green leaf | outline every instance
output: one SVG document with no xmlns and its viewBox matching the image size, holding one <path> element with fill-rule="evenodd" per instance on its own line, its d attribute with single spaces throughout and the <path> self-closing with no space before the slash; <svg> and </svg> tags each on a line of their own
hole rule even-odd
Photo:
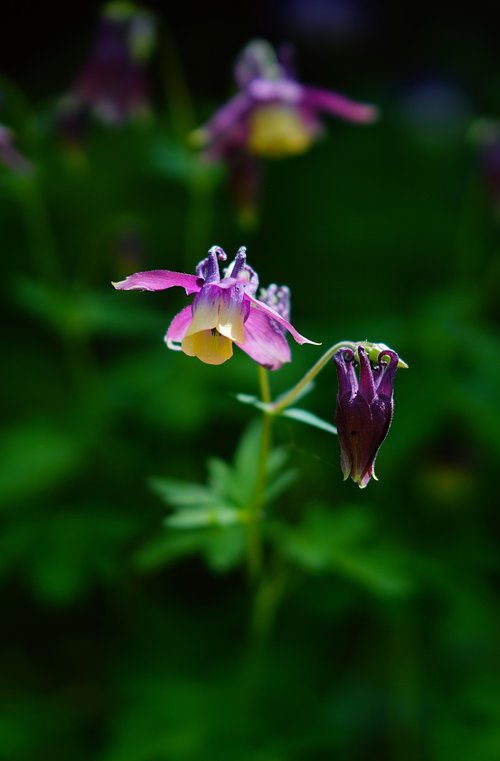
<svg viewBox="0 0 500 761">
<path fill-rule="evenodd" d="M 287 461 L 289 457 L 289 451 L 282 447 L 276 447 L 270 452 L 268 460 L 268 464 L 267 473 L 270 479 L 280 471 Z"/>
<path fill-rule="evenodd" d="M 284 472 L 269 482 L 265 492 L 265 503 L 267 504 L 272 502 L 283 493 L 296 481 L 298 474 L 298 470 L 289 470 Z"/>
<path fill-rule="evenodd" d="M 198 531 L 194 530 L 190 532 L 164 532 L 159 538 L 152 541 L 140 549 L 134 556 L 134 565 L 141 571 L 150 571 L 176 561 L 181 558 L 198 553 L 204 548 L 207 540 L 207 535 L 205 530 Z"/>
<path fill-rule="evenodd" d="M 242 560 L 245 554 L 246 542 L 246 536 L 241 526 L 228 526 L 223 530 L 213 530 L 209 533 L 205 547 L 204 554 L 208 564 L 214 571 L 222 572 L 227 571 L 237 566 Z"/>
<path fill-rule="evenodd" d="M 220 501 L 210 488 L 197 483 L 177 481 L 172 479 L 154 478 L 149 482 L 152 489 L 166 503 L 177 508 L 203 507 L 208 505 L 212 506 L 218 504 Z"/>
<path fill-rule="evenodd" d="M 246 523 L 252 519 L 251 513 L 227 507 L 216 507 L 210 509 L 206 508 L 202 508 L 194 510 L 184 510 L 167 517 L 164 521 L 164 525 L 172 528 L 185 529 L 213 526 L 228 526 Z"/>
<path fill-rule="evenodd" d="M 239 393 L 234 396 L 238 401 L 244 404 L 252 406 L 262 411 L 266 411 L 269 407 L 256 396 Z"/>
<path fill-rule="evenodd" d="M 207 465 L 209 486 L 214 493 L 220 497 L 224 497 L 230 493 L 233 474 L 230 466 L 226 462 L 219 458 L 209 458 Z"/>
<path fill-rule="evenodd" d="M 309 425 L 336 435 L 337 433 L 337 428 L 327 421 L 320 418 L 313 413 L 299 408 L 287 408 L 277 414 L 277 416 L 285 417 L 299 421 Z M 236 397 L 238 401 L 252 406 L 262 411 L 272 414 L 272 407 L 260 401 L 257 397 L 245 394 L 237 394 Z M 301 398 L 311 389 L 313 384 L 309 384 L 297 398 Z"/>
<path fill-rule="evenodd" d="M 284 554 L 306 571 L 316 573 L 334 572 L 374 593 L 390 597 L 410 594 L 414 587 L 414 580 L 409 570 L 407 559 L 402 554 L 397 546 L 392 546 L 385 538 L 383 542 L 377 538 L 375 522 L 371 513 L 360 508 L 350 507 L 334 510 L 325 506 L 315 505 L 307 514 L 301 526 L 280 526 L 277 530 L 276 540 Z"/>
<path fill-rule="evenodd" d="M 297 408 L 286 408 L 281 414 L 282 416 L 299 421 L 322 430 L 324 430 L 335 435 L 337 434 L 337 428 L 333 425 L 317 416 L 309 411 Z"/>
<path fill-rule="evenodd" d="M 242 505 L 248 504 L 249 500 L 253 497 L 257 475 L 261 437 L 262 425 L 260 421 L 254 421 L 246 430 L 241 438 L 234 457 L 234 474 L 232 494 L 237 504 Z"/>
</svg>

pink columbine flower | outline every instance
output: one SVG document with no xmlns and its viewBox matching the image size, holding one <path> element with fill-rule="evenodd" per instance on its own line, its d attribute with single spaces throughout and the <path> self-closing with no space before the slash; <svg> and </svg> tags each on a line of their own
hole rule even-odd
<svg viewBox="0 0 500 761">
<path fill-rule="evenodd" d="M 189 356 L 194 356 L 207 364 L 218 365 L 228 360 L 233 354 L 233 342 L 255 361 L 268 369 L 275 370 L 291 360 L 290 349 L 284 334 L 288 331 L 298 344 L 315 343 L 301 335 L 288 320 L 289 310 L 289 292 L 286 287 L 270 286 L 263 294 L 261 299 L 254 297 L 258 287 L 258 276 L 246 262 L 246 250 L 244 246 L 239 249 L 234 260 L 224 271 L 224 277 L 220 277 L 219 262 L 228 259 L 222 248 L 214 245 L 209 251 L 207 257 L 198 264 L 194 275 L 164 270 L 158 270 L 136 273 L 113 285 L 117 290 L 139 290 L 158 291 L 177 286 L 184 288 L 187 295 L 195 294 L 193 302 L 176 315 L 168 328 L 165 339 L 168 348 L 182 351 Z"/>
<path fill-rule="evenodd" d="M 355 369 L 356 352 L 349 348 L 340 349 L 334 356 L 339 382 L 335 421 L 337 426 L 341 453 L 341 467 L 345 480 L 349 477 L 362 488 L 366 487 L 372 477 L 376 480 L 374 468 L 377 453 L 388 432 L 392 420 L 394 407 L 393 390 L 395 375 L 400 361 L 397 353 L 386 348 L 379 352 L 375 361 L 371 362 L 363 346 L 357 346 L 357 353 L 359 360 L 359 381 Z"/>
<path fill-rule="evenodd" d="M 279 58 L 271 46 L 263 40 L 255 40 L 246 47 L 237 59 L 235 67 L 235 79 L 239 89 L 236 95 L 218 110 L 208 122 L 194 134 L 196 142 L 202 147 L 207 158 L 215 160 L 231 160 L 236 150 L 244 150 L 252 154 L 264 157 L 280 157 L 301 153 L 308 149 L 322 131 L 321 114 L 328 113 L 350 122 L 365 123 L 373 122 L 378 117 L 378 110 L 372 105 L 355 102 L 338 93 L 301 84 L 293 75 L 289 61 L 284 52 Z"/>
</svg>

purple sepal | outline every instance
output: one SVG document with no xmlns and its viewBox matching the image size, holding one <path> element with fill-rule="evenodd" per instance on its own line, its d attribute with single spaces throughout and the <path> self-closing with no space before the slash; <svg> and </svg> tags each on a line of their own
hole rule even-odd
<svg viewBox="0 0 500 761">
<path fill-rule="evenodd" d="M 137 290 L 156 291 L 165 290 L 176 286 L 183 287 L 187 295 L 199 292 L 203 283 L 202 279 L 194 275 L 165 270 L 151 270 L 153 271 L 140 272 L 129 276 L 124 280 L 112 284 L 118 290 Z"/>
<path fill-rule="evenodd" d="M 183 308 L 172 320 L 165 336 L 165 342 L 168 348 L 175 350 L 182 350 L 180 345 L 187 331 L 192 320 L 192 305 L 189 305 Z"/>
<path fill-rule="evenodd" d="M 236 344 L 255 361 L 270 370 L 278 370 L 284 363 L 291 362 L 291 352 L 281 327 L 273 320 L 255 309 L 251 309 L 244 326 L 245 342 Z"/>
<path fill-rule="evenodd" d="M 342 119 L 353 122 L 362 123 L 370 123 L 378 119 L 379 113 L 377 107 L 371 104 L 367 104 L 356 102 L 338 93 L 307 86 L 302 87 L 302 105 L 313 110 L 325 111 Z"/>
<path fill-rule="evenodd" d="M 307 343 L 315 345 L 321 345 L 317 342 L 315 342 L 305 337 L 298 332 L 289 321 L 285 319 L 277 312 L 266 304 L 256 299 L 247 293 L 247 296 L 250 300 L 255 308 L 265 313 L 266 314 L 286 330 L 291 333 L 292 336 L 297 343 L 302 344 Z"/>
</svg>

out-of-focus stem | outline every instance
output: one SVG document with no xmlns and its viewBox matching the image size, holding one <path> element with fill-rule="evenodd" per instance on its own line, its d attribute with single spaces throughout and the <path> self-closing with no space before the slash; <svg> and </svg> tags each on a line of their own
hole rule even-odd
<svg viewBox="0 0 500 761">
<path fill-rule="evenodd" d="M 62 279 L 62 274 L 56 251 L 54 240 L 36 176 L 33 174 L 19 179 L 17 186 L 17 196 L 24 219 L 26 231 L 28 237 L 33 261 L 39 276 L 48 281 L 60 283 Z"/>
<path fill-rule="evenodd" d="M 251 509 L 253 519 L 249 522 L 248 535 L 248 567 L 250 576 L 253 580 L 258 578 L 261 571 L 263 550 L 262 546 L 261 513 L 264 502 L 268 465 L 268 461 L 271 445 L 272 416 L 264 411 L 262 419 L 261 437 L 255 489 Z M 271 404 L 271 398 L 268 374 L 264 367 L 258 366 L 261 399 L 264 404 Z"/>
</svg>

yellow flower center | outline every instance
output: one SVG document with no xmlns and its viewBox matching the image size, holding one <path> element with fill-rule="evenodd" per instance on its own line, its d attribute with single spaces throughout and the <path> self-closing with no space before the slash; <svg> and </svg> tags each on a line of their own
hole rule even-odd
<svg viewBox="0 0 500 761">
<path fill-rule="evenodd" d="M 257 108 L 252 115 L 250 122 L 250 132 L 247 146 L 249 151 L 260 156 L 277 158 L 285 156 L 303 153 L 308 149 L 312 141 L 313 135 L 297 110 L 290 106 L 276 105 L 268 105 Z"/>
<path fill-rule="evenodd" d="M 204 330 L 185 337 L 182 342 L 182 351 L 189 356 L 196 357 L 205 363 L 213 365 L 219 365 L 231 358 L 233 353 L 232 342 L 229 338 L 220 334 L 216 328 Z"/>
</svg>

